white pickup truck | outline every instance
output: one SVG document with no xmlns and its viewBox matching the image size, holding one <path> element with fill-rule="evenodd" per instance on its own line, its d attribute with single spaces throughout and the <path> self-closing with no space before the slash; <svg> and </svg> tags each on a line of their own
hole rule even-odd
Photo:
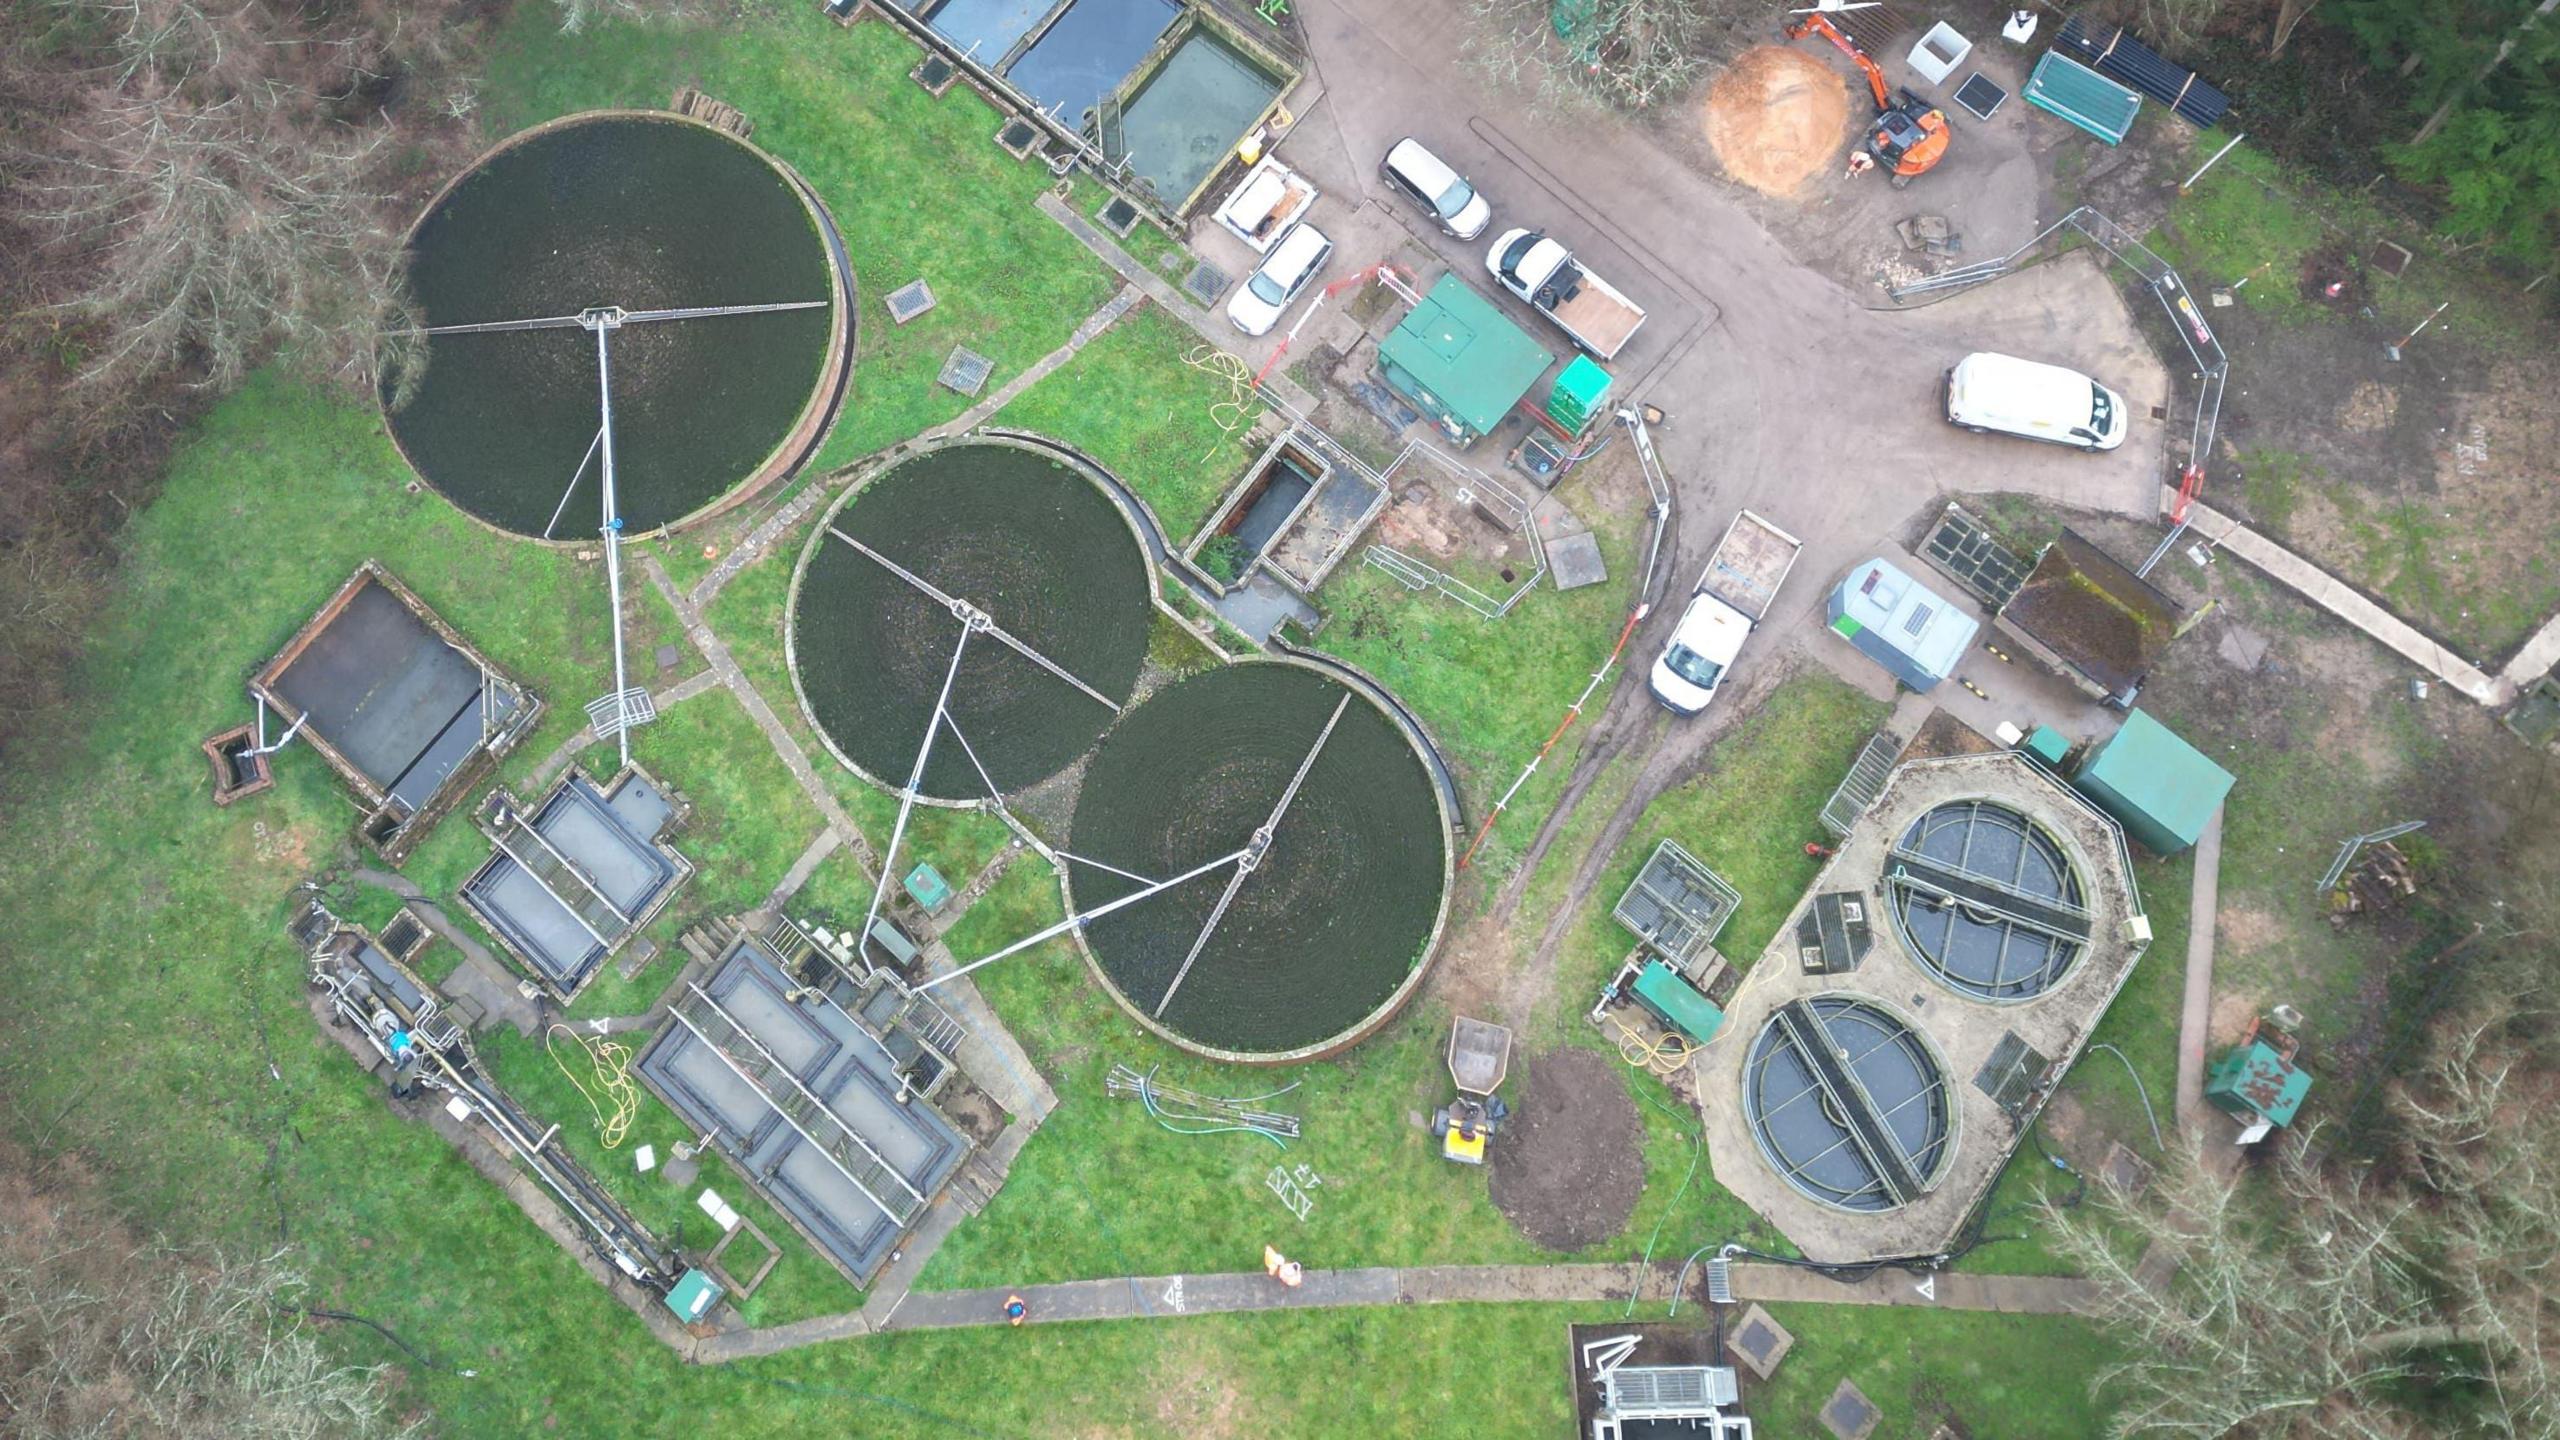
<svg viewBox="0 0 2560 1440">
<path fill-rule="evenodd" d="M 1652 668 L 1649 687 L 1659 703 L 1676 714 L 1693 715 L 1707 707 L 1751 631 L 1766 616 L 1799 553 L 1803 542 L 1746 508 L 1737 514 L 1717 546 L 1667 646 Z"/>
<path fill-rule="evenodd" d="M 1243 180 L 1214 214 L 1215 222 L 1242 240 L 1258 254 L 1267 255 L 1294 226 L 1307 215 L 1320 194 L 1316 186 L 1272 156 L 1266 156 L 1250 169 Z"/>
<path fill-rule="evenodd" d="M 1488 270 L 1503 287 L 1554 322 L 1579 347 L 1601 360 L 1613 359 L 1642 324 L 1647 313 L 1606 282 L 1578 263 L 1562 244 L 1530 229 L 1512 229 L 1495 241 L 1487 257 Z"/>
</svg>

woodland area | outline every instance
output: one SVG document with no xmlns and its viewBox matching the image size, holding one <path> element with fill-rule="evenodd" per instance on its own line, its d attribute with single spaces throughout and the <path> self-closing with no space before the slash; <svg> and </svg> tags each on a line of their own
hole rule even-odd
<svg viewBox="0 0 2560 1440">
<path fill-rule="evenodd" d="M 0 615 L 0 743 L 41 726 L 59 703 L 111 569 L 119 527 L 152 497 L 173 436 L 250 370 L 273 359 L 352 390 L 373 386 L 398 359 L 379 339 L 399 310 L 399 233 L 432 188 L 470 146 L 477 48 L 496 7 L 476 0 L 392 4 L 385 0 L 50 0 L 0 10 L 0 460 Z"/>
</svg>

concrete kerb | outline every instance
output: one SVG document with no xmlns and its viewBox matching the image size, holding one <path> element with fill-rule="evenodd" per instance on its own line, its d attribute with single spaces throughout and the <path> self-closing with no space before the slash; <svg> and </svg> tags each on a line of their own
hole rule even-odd
<svg viewBox="0 0 2560 1440">
<path fill-rule="evenodd" d="M 1404 1011 L 1427 977 L 1447 925 L 1454 889 L 1456 849 L 1452 839 L 1454 820 L 1448 799 L 1435 780 L 1432 791 L 1438 816 L 1442 874 L 1438 906 L 1419 959 L 1393 992 L 1367 1015 L 1344 1030 L 1310 1044 L 1278 1052 L 1235 1051 L 1213 1046 L 1176 1032 L 1140 1008 L 1108 975 L 1080 925 L 1068 932 L 1093 977 L 1128 1016 L 1153 1035 L 1180 1050 L 1212 1060 L 1242 1065 L 1273 1066 L 1313 1062 L 1338 1055 L 1376 1034 Z M 1414 749 L 1428 771 L 1433 771 L 1436 754 L 1428 738 L 1370 691 L 1368 684 L 1350 683 L 1327 667 L 1290 654 L 1229 663 L 1293 666 L 1335 681 L 1387 719 Z M 1071 869 L 1056 866 L 1068 915 L 1077 913 Z"/>
<path fill-rule="evenodd" d="M 835 220 L 813 188 L 791 167 L 751 141 L 701 119 L 668 110 L 608 107 L 566 114 L 509 135 L 476 156 L 439 187 L 402 234 L 403 250 L 413 248 L 417 231 L 455 189 L 503 153 L 548 134 L 581 124 L 610 120 L 643 120 L 695 127 L 734 143 L 774 171 L 801 201 L 828 257 L 829 290 L 836 317 L 818 378 L 789 431 L 744 478 L 698 508 L 646 532 L 660 538 L 714 518 L 758 498 L 796 472 L 819 449 L 849 390 L 855 357 L 856 291 L 849 255 Z M 405 451 L 386 401 L 376 397 L 384 432 L 412 476 L 470 521 L 499 536 L 565 550 L 596 543 L 592 538 L 552 539 L 521 534 L 490 522 L 448 496 Z"/>
</svg>

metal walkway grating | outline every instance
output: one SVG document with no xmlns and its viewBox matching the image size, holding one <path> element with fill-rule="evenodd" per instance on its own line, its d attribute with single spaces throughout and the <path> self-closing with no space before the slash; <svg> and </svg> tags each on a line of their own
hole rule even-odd
<svg viewBox="0 0 2560 1440">
<path fill-rule="evenodd" d="M 1820 822 L 1834 837 L 1844 837 L 1882 792 L 1905 742 L 1893 733 L 1880 731 L 1866 742 L 1850 768 L 1821 811 Z"/>
</svg>

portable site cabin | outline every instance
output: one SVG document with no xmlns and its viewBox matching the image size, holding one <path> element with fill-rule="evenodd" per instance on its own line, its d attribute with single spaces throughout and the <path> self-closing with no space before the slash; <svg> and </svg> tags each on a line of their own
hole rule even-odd
<svg viewBox="0 0 2560 1440">
<path fill-rule="evenodd" d="M 1916 692 L 1928 692 L 1953 672 L 1980 629 L 1978 621 L 1883 558 L 1859 564 L 1833 592 L 1829 605 L 1830 628 L 1891 673 L 1900 684 Z"/>
<path fill-rule="evenodd" d="M 2142 710 L 2135 709 L 2115 735 L 2098 746 L 2074 776 L 2074 786 L 2122 824 L 2128 835 L 2159 855 L 2170 856 L 2188 849 L 2199 840 L 2235 781 L 2229 772 Z"/>
<path fill-rule="evenodd" d="M 1456 274 L 1444 275 L 1379 347 L 1379 372 L 1393 390 L 1422 409 L 1455 443 L 1466 444 L 1491 432 L 1553 363 L 1554 357 Z"/>
</svg>

